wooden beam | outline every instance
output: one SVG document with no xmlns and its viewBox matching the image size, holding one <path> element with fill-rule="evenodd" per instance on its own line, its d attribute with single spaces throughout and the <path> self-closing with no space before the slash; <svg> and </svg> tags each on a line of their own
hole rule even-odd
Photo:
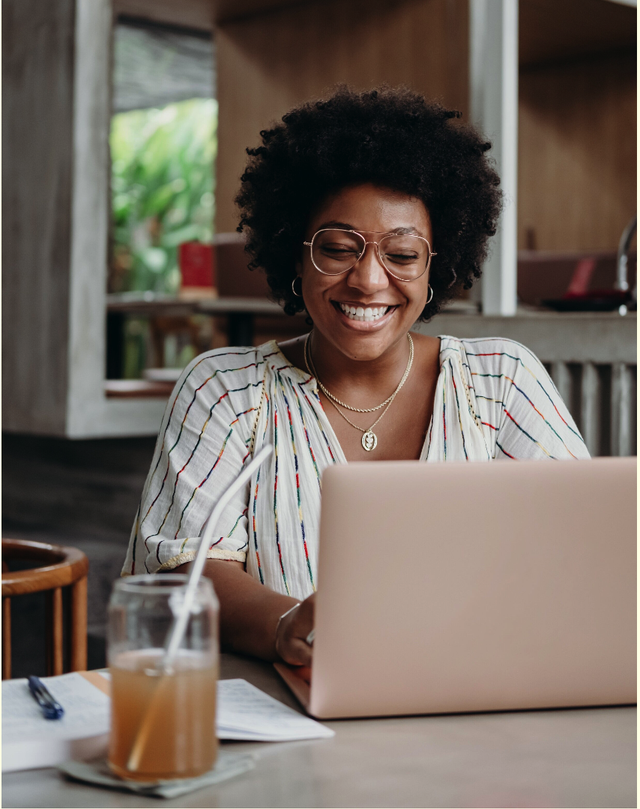
<svg viewBox="0 0 640 809">
<path fill-rule="evenodd" d="M 212 31 L 214 22 L 214 5 L 213 0 L 163 0 L 113 0 L 113 10 L 114 16 L 121 14 L 148 20 L 155 22 L 208 31 Z"/>
</svg>

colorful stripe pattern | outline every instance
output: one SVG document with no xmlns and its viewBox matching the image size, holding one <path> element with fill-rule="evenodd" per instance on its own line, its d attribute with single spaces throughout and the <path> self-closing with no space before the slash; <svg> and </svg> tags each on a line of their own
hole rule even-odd
<svg viewBox="0 0 640 809">
<path fill-rule="evenodd" d="M 222 349 L 200 356 L 185 370 L 168 405 L 133 530 L 123 572 L 127 574 L 173 568 L 192 558 L 199 538 L 218 496 L 248 460 L 254 429 L 257 447 L 269 441 L 275 448 L 275 453 L 225 511 L 208 554 L 214 558 L 242 560 L 250 574 L 270 588 L 302 599 L 315 590 L 322 470 L 329 465 L 347 462 L 321 403 L 315 379 L 289 363 L 273 341 L 258 348 Z M 589 457 L 583 441 L 543 366 L 524 346 L 498 337 L 471 341 L 441 336 L 441 370 L 436 385 L 433 416 L 420 458 L 427 461 Z"/>
</svg>

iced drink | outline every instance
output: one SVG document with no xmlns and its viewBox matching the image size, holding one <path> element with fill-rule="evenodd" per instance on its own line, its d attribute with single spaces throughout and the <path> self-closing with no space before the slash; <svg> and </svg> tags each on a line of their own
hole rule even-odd
<svg viewBox="0 0 640 809">
<path fill-rule="evenodd" d="M 169 672 L 163 673 L 160 665 L 162 649 L 121 652 L 111 663 L 112 718 L 109 757 L 109 765 L 116 775 L 131 780 L 146 781 L 195 777 L 211 769 L 215 763 L 217 752 L 215 719 L 217 670 L 217 654 L 185 650 L 180 651 Z"/>
</svg>

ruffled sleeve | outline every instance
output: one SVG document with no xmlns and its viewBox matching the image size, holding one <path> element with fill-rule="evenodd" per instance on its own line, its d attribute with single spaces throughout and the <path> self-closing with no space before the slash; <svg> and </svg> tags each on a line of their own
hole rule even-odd
<svg viewBox="0 0 640 809">
<path fill-rule="evenodd" d="M 568 459 L 589 458 L 589 453 L 575 423 L 549 375 L 540 361 L 528 348 L 514 341 L 497 338 L 462 341 L 479 408 L 482 426 L 493 457 L 519 459 Z"/>
<path fill-rule="evenodd" d="M 194 558 L 199 538 L 219 496 L 237 475 L 249 458 L 252 429 L 256 419 L 264 377 L 264 361 L 257 349 L 233 348 L 214 351 L 198 357 L 185 369 L 169 401 L 162 423 L 149 473 L 136 517 L 122 574 L 149 573 L 172 569 Z M 248 483 L 246 489 L 238 493 L 224 511 L 207 557 L 245 562 L 248 541 L 247 510 L 249 492 Z"/>
</svg>

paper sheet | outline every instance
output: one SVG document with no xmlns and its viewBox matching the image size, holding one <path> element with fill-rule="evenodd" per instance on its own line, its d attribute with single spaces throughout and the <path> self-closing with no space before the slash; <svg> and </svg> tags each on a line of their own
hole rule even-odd
<svg viewBox="0 0 640 809">
<path fill-rule="evenodd" d="M 64 716 L 57 720 L 46 720 L 31 694 L 26 679 L 6 680 L 2 684 L 2 772 L 22 770 L 55 765 L 69 759 L 84 759 L 106 754 L 110 719 L 110 698 L 76 672 L 55 677 L 43 678 L 43 682 L 65 710 Z"/>
<path fill-rule="evenodd" d="M 299 713 L 263 692 L 243 679 L 218 680 L 217 687 L 217 714 L 216 725 L 218 738 L 224 740 L 283 741 L 303 739 L 331 737 L 336 733 L 316 721 Z M 102 675 L 110 679 L 109 670 L 103 670 Z"/>
<path fill-rule="evenodd" d="M 110 698 L 77 672 L 42 679 L 66 712 L 60 720 L 46 720 L 29 691 L 26 679 L 7 680 L 2 683 L 2 770 L 7 771 L 55 765 L 69 759 L 83 759 L 106 755 L 110 720 Z M 218 681 L 217 734 L 220 739 L 263 741 L 283 741 L 330 737 L 335 733 L 314 720 L 295 711 L 242 679 Z"/>
<path fill-rule="evenodd" d="M 107 696 L 77 673 L 73 672 L 55 677 L 42 678 L 43 682 L 57 701 L 65 708 L 64 716 L 58 720 L 44 720 L 43 713 L 30 693 L 26 679 L 8 680 L 2 683 L 2 729 L 3 739 L 15 741 L 31 737 L 39 737 L 43 735 L 51 739 L 70 739 L 96 735 L 108 732 L 110 716 L 110 701 Z"/>
<path fill-rule="evenodd" d="M 331 737 L 335 732 L 312 719 L 294 710 L 263 692 L 243 679 L 232 679 L 218 681 L 217 729 L 219 738 L 269 741 L 279 741 Z"/>
</svg>

